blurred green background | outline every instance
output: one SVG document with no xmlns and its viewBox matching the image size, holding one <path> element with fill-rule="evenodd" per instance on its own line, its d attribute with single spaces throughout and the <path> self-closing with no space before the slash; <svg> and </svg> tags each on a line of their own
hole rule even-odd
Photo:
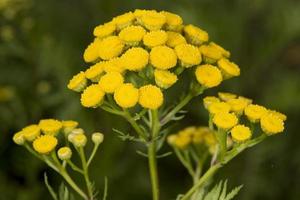
<svg viewBox="0 0 300 200">
<path fill-rule="evenodd" d="M 138 146 L 120 141 L 112 131 L 111 127 L 129 130 L 129 126 L 123 120 L 99 110 L 86 110 L 80 105 L 78 96 L 66 88 L 68 80 L 85 66 L 82 56 L 83 51 L 92 38 L 93 27 L 104 22 L 121 13 L 138 8 L 165 10 L 174 12 L 182 16 L 185 22 L 198 25 L 210 33 L 210 38 L 232 52 L 232 60 L 241 66 L 242 73 L 240 77 L 224 82 L 221 87 L 208 91 L 204 95 L 215 94 L 219 91 L 234 92 L 252 98 L 259 103 L 287 114 L 286 130 L 283 134 L 269 138 L 266 142 L 246 151 L 217 174 L 216 180 L 228 178 L 231 187 L 244 184 L 244 187 L 236 199 L 247 200 L 284 200 L 300 200 L 300 137 L 299 133 L 300 107 L 300 0 L 226 0 L 220 1 L 212 0 L 65 0 L 0 0 L 0 200 L 28 200 L 51 199 L 43 183 L 43 172 L 47 171 L 52 185 L 57 188 L 61 181 L 56 175 L 43 164 L 11 141 L 12 134 L 29 123 L 36 123 L 41 118 L 55 117 L 61 119 L 71 119 L 78 120 L 83 128 L 89 131 L 100 131 L 105 133 L 106 140 L 92 166 L 92 175 L 98 188 L 103 188 L 104 176 L 109 177 L 109 200 L 150 200 L 150 185 L 148 180 L 147 161 L 135 153 Z M 184 192 L 191 183 L 186 172 L 173 155 L 159 161 L 162 191 L 162 200 L 175 198 L 177 193 Z M 199 125 L 207 123 L 207 115 L 198 96 L 186 109 L 190 111 L 184 120 L 176 128 L 180 128 L 190 125 Z"/>
</svg>

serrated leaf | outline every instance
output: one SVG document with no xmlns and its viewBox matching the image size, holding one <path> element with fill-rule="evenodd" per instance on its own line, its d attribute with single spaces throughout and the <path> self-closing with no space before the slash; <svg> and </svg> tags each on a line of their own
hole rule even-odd
<svg viewBox="0 0 300 200">
<path fill-rule="evenodd" d="M 244 185 L 241 185 L 235 188 L 226 196 L 225 200 L 230 200 L 234 198 L 239 192 L 243 186 Z"/>
<path fill-rule="evenodd" d="M 225 200 L 227 192 L 227 180 L 225 180 L 224 183 L 223 187 L 222 192 L 219 198 L 221 200 Z"/>
</svg>

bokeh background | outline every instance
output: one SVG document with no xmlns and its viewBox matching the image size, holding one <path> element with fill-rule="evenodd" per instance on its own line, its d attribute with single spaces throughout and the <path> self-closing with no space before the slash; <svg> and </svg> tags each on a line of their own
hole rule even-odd
<svg viewBox="0 0 300 200">
<path fill-rule="evenodd" d="M 51 199 L 43 183 L 43 173 L 47 171 L 52 185 L 57 188 L 61 180 L 43 164 L 11 141 L 12 134 L 29 123 L 35 123 L 41 118 L 55 117 L 61 119 L 71 119 L 78 120 L 83 128 L 91 132 L 97 130 L 105 133 L 106 140 L 92 166 L 92 176 L 98 188 L 103 188 L 104 176 L 109 178 L 109 200 L 145 200 L 150 199 L 150 187 L 146 160 L 134 152 L 139 147 L 120 140 L 112 131 L 112 127 L 129 130 L 129 126 L 123 120 L 99 110 L 88 110 L 80 106 L 78 96 L 66 88 L 69 78 L 85 66 L 82 57 L 83 50 L 92 39 L 93 27 L 104 22 L 121 13 L 138 8 L 165 10 L 171 11 L 181 15 L 186 23 L 198 25 L 210 33 L 210 39 L 220 44 L 232 52 L 232 60 L 240 65 L 242 72 L 240 77 L 225 82 L 219 87 L 204 94 L 215 94 L 219 91 L 235 92 L 254 99 L 259 103 L 287 114 L 286 130 L 283 134 L 269 138 L 267 141 L 245 152 L 218 173 L 216 180 L 228 178 L 230 187 L 244 184 L 244 187 L 236 199 L 247 200 L 284 200 L 300 200 L 300 136 L 299 132 L 300 104 L 300 1 L 296 0 L 219 0 L 56 0 L 0 0 L 0 200 L 28 200 Z M 162 200 L 175 198 L 175 194 L 186 191 L 191 183 L 185 171 L 173 155 L 159 161 L 162 190 Z M 189 112 L 186 117 L 176 128 L 180 128 L 190 125 L 200 125 L 206 123 L 207 117 L 199 96 L 186 108 Z M 169 150 L 166 146 L 165 151 Z"/>
</svg>

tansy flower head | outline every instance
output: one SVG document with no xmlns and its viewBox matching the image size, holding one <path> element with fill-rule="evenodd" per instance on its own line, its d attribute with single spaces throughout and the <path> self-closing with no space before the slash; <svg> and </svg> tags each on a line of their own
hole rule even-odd
<svg viewBox="0 0 300 200">
<path fill-rule="evenodd" d="M 178 135 L 184 137 L 188 137 L 192 138 L 193 137 L 195 132 L 196 132 L 196 127 L 192 126 L 188 127 L 178 132 Z"/>
<path fill-rule="evenodd" d="M 156 68 L 164 70 L 169 69 L 177 65 L 177 57 L 175 52 L 172 48 L 165 46 L 157 46 L 153 48 L 152 47 L 150 54 L 150 63 Z"/>
<path fill-rule="evenodd" d="M 38 125 L 34 124 L 32 125 L 30 125 L 23 128 L 22 131 L 24 137 L 27 141 L 31 142 L 37 138 L 40 134 L 40 127 Z"/>
<path fill-rule="evenodd" d="M 99 82 L 100 87 L 104 92 L 109 93 L 114 93 L 116 89 L 120 86 L 121 86 L 124 81 L 124 80 L 123 76 L 119 73 L 115 72 L 110 72 L 101 77 L 100 81 Z"/>
<path fill-rule="evenodd" d="M 120 39 L 121 39 L 128 45 L 133 46 L 137 46 L 139 43 L 143 38 L 146 33 L 146 31 L 143 27 L 139 26 L 131 26 L 124 28 L 119 34 Z"/>
<path fill-rule="evenodd" d="M 99 81 L 101 76 L 102 76 L 104 71 L 103 67 L 103 63 L 105 62 L 99 62 L 93 65 L 84 72 L 86 78 L 87 78 L 94 82 L 98 82 Z"/>
<path fill-rule="evenodd" d="M 104 71 L 108 73 L 111 72 L 117 72 L 122 74 L 123 72 L 124 74 L 125 69 L 123 65 L 123 60 L 119 57 L 115 57 L 117 58 L 113 58 L 108 61 L 102 62 L 104 64 L 102 64 Z"/>
<path fill-rule="evenodd" d="M 25 141 L 24 135 L 22 131 L 18 131 L 20 132 L 15 133 L 13 137 L 14 144 L 15 143 L 18 145 L 22 145 L 26 142 Z"/>
<path fill-rule="evenodd" d="M 68 134 L 72 131 L 78 126 L 78 122 L 71 120 L 65 120 L 67 121 L 62 121 L 62 125 L 64 133 L 67 134 Z"/>
<path fill-rule="evenodd" d="M 268 110 L 268 112 L 275 116 L 276 116 L 280 119 L 284 121 L 287 119 L 287 116 L 284 114 L 274 110 Z"/>
<path fill-rule="evenodd" d="M 218 50 L 218 49 L 213 46 L 209 45 L 201 45 L 199 49 L 203 57 L 203 60 L 208 63 L 213 63 L 222 58 L 222 52 Z"/>
<path fill-rule="evenodd" d="M 208 41 L 209 38 L 208 33 L 198 27 L 197 27 L 193 25 L 186 25 L 184 28 L 184 32 L 189 42 L 190 43 L 195 45 L 199 45 L 203 43 L 204 42 Z"/>
<path fill-rule="evenodd" d="M 203 99 L 203 103 L 205 108 L 208 109 L 211 104 L 214 103 L 220 102 L 220 99 L 216 97 L 212 96 L 208 96 L 204 98 Z"/>
<path fill-rule="evenodd" d="M 48 154 L 54 150 L 57 145 L 58 142 L 56 138 L 52 135 L 44 135 L 34 140 L 33 145 L 34 150 L 41 154 Z"/>
<path fill-rule="evenodd" d="M 249 128 L 249 127 L 242 125 L 238 125 L 236 126 L 231 129 L 231 133 L 232 139 L 236 142 L 243 142 L 251 138 L 252 133 L 251 132 Z"/>
<path fill-rule="evenodd" d="M 196 78 L 198 82 L 202 85 L 207 88 L 210 88 L 218 86 L 222 81 L 222 75 L 220 71 L 217 67 L 207 64 L 206 65 L 202 65 L 198 66 L 195 72 Z"/>
<path fill-rule="evenodd" d="M 180 44 L 175 47 L 175 51 L 180 61 L 183 66 L 188 68 L 189 67 L 196 65 L 200 63 L 202 59 L 201 60 L 201 55 L 199 49 L 196 47 L 192 45 L 188 44 Z"/>
<path fill-rule="evenodd" d="M 165 11 L 159 12 L 162 14 L 166 17 L 166 28 L 167 30 L 176 31 L 180 30 L 180 28 L 183 22 L 182 18 L 179 15 Z"/>
<path fill-rule="evenodd" d="M 140 20 L 143 26 L 144 26 L 149 30 L 153 31 L 154 30 L 158 30 L 162 28 L 162 27 L 166 22 L 166 16 L 161 13 L 159 13 L 155 11 L 145 12 L 140 18 Z"/>
<path fill-rule="evenodd" d="M 86 63 L 87 62 L 93 62 L 99 58 L 98 50 L 99 48 L 99 43 L 102 41 L 98 39 L 94 41 L 85 49 L 83 56 L 83 57 Z"/>
<path fill-rule="evenodd" d="M 124 53 L 121 58 L 122 58 L 122 64 L 124 68 L 133 71 L 139 71 L 143 69 L 148 63 L 149 58 L 149 54 L 147 51 L 140 47 L 134 47 L 132 48 L 131 48 Z"/>
<path fill-rule="evenodd" d="M 86 145 L 87 141 L 87 139 L 85 135 L 83 134 L 76 134 L 72 137 L 71 141 L 74 146 L 78 148 L 83 147 Z"/>
<path fill-rule="evenodd" d="M 283 132 L 284 128 L 284 123 L 282 119 L 281 120 L 278 116 L 271 114 L 273 113 L 269 113 L 264 115 L 263 115 L 260 120 L 260 124 L 262 129 L 267 135 L 271 135 L 276 134 L 282 132 Z"/>
<path fill-rule="evenodd" d="M 232 77 L 241 75 L 240 74 L 240 69 L 235 63 L 231 62 L 228 59 L 224 58 L 223 58 L 218 61 L 218 66 L 221 70 L 223 74 L 226 79 Z"/>
<path fill-rule="evenodd" d="M 229 99 L 234 99 L 238 96 L 236 94 L 224 92 L 218 92 L 218 95 L 221 100 L 226 101 L 231 100 Z"/>
<path fill-rule="evenodd" d="M 209 110 L 210 114 L 214 114 L 213 115 L 220 112 L 226 113 L 229 112 L 231 107 L 230 106 L 230 105 L 225 102 L 212 102 L 208 107 L 208 112 Z"/>
<path fill-rule="evenodd" d="M 238 123 L 238 119 L 235 114 L 223 112 L 219 112 L 215 114 L 213 118 L 213 123 L 219 128 L 225 130 L 227 130 L 231 128 L 237 124 Z"/>
<path fill-rule="evenodd" d="M 103 39 L 103 40 L 99 42 L 98 49 L 98 54 L 100 58 L 104 60 L 108 60 L 115 57 L 119 56 L 122 52 L 124 47 L 124 43 L 123 42 L 119 37 L 115 36 L 110 36 Z"/>
<path fill-rule="evenodd" d="M 248 101 L 242 98 L 239 98 L 235 99 L 230 99 L 226 102 L 230 105 L 231 109 L 231 111 L 232 111 L 240 115 L 241 114 L 242 114 L 244 110 L 249 103 Z"/>
<path fill-rule="evenodd" d="M 168 38 L 166 44 L 168 46 L 172 48 L 174 48 L 178 45 L 182 44 L 186 44 L 186 41 L 184 37 L 179 33 L 171 31 L 168 31 L 167 34 Z"/>
<path fill-rule="evenodd" d="M 108 23 L 103 24 L 105 25 L 100 25 L 95 27 L 93 32 L 94 36 L 99 37 L 97 38 L 102 38 L 112 35 L 116 30 L 116 25 L 110 22 Z"/>
<path fill-rule="evenodd" d="M 61 147 L 57 152 L 59 159 L 64 160 L 69 160 L 72 156 L 72 150 L 68 147 Z"/>
<path fill-rule="evenodd" d="M 167 138 L 167 140 L 168 144 L 172 146 L 175 145 L 175 142 L 178 136 L 175 134 L 171 134 L 173 135 L 169 135 Z"/>
<path fill-rule="evenodd" d="M 39 125 L 37 126 L 39 126 L 41 130 L 44 134 L 55 135 L 59 132 L 62 127 L 62 122 L 54 119 L 42 119 L 44 120 L 40 120 Z"/>
<path fill-rule="evenodd" d="M 145 34 L 143 39 L 143 43 L 150 48 L 161 45 L 164 45 L 167 41 L 168 37 L 166 32 L 162 30 L 157 30 L 159 31 L 152 31 Z"/>
<path fill-rule="evenodd" d="M 210 41 L 209 46 L 214 47 L 214 48 L 219 50 L 222 54 L 223 56 L 227 58 L 230 57 L 230 52 L 226 50 L 222 47 L 213 42 L 211 42 Z"/>
<path fill-rule="evenodd" d="M 139 97 L 139 90 L 134 87 L 131 83 L 125 83 L 127 84 L 123 84 L 118 88 L 117 88 L 114 94 L 114 98 L 116 102 L 119 106 L 123 108 L 127 108 L 134 107 L 138 101 Z"/>
<path fill-rule="evenodd" d="M 261 117 L 267 113 L 267 109 L 264 107 L 259 105 L 251 104 L 247 106 L 244 111 L 245 114 L 249 120 L 250 121 L 253 123 L 254 123 L 260 120 Z"/>
<path fill-rule="evenodd" d="M 68 84 L 67 87 L 72 90 L 77 92 L 81 92 L 86 86 L 87 85 L 87 81 L 85 75 L 85 73 L 84 72 L 80 72 L 71 79 Z"/>
<path fill-rule="evenodd" d="M 172 86 L 178 80 L 177 76 L 173 73 L 165 70 L 160 70 L 156 69 L 154 72 L 154 74 L 156 85 L 157 85 L 162 88 L 166 89 Z"/>
<path fill-rule="evenodd" d="M 81 95 L 81 104 L 85 107 L 95 108 L 96 107 L 100 105 L 101 105 L 102 102 L 105 94 L 105 92 L 104 92 L 99 84 L 93 84 L 91 85 L 85 89 Z"/>
<path fill-rule="evenodd" d="M 183 149 L 187 148 L 190 143 L 191 143 L 192 139 L 192 138 L 187 136 L 183 136 L 177 135 L 179 136 L 175 139 L 175 143 L 174 141 L 176 147 L 180 149 Z"/>
<path fill-rule="evenodd" d="M 95 132 L 97 133 L 93 133 L 92 136 L 92 140 L 95 145 L 98 145 L 102 143 L 104 139 L 104 135 L 101 133 Z"/>
<path fill-rule="evenodd" d="M 114 18 L 113 17 L 112 23 L 114 23 L 117 27 L 118 30 L 120 30 L 128 26 L 132 25 L 134 20 L 135 20 L 135 17 L 132 12 L 127 12 L 127 13 L 120 15 Z"/>
<path fill-rule="evenodd" d="M 164 98 L 163 99 L 163 94 L 159 88 L 153 85 L 145 85 L 139 89 L 139 103 L 142 107 L 150 109 L 156 109 L 160 107 L 162 105 Z"/>
</svg>

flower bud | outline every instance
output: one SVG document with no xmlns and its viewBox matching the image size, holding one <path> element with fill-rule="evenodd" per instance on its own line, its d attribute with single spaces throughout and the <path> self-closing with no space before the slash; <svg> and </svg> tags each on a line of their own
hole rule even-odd
<svg viewBox="0 0 300 200">
<path fill-rule="evenodd" d="M 22 131 L 18 131 L 20 132 L 15 133 L 13 137 L 13 141 L 17 144 L 19 145 L 23 145 L 25 141 L 24 136 Z"/>
<path fill-rule="evenodd" d="M 83 147 L 85 146 L 87 142 L 87 138 L 86 137 L 84 134 L 76 134 L 72 137 L 71 141 L 75 147 Z"/>
<path fill-rule="evenodd" d="M 72 152 L 70 148 L 68 147 L 63 147 L 59 149 L 57 153 L 59 158 L 59 159 L 64 160 L 69 160 L 71 158 L 72 154 Z"/>
<path fill-rule="evenodd" d="M 104 139 L 104 135 L 101 133 L 95 132 L 97 133 L 93 133 L 92 136 L 92 140 L 96 146 L 97 145 L 98 145 L 102 143 Z"/>
<path fill-rule="evenodd" d="M 68 140 L 69 142 L 73 142 L 73 139 L 75 135 L 84 134 L 84 130 L 80 128 L 75 128 L 77 129 L 74 129 L 70 132 L 68 136 Z"/>
</svg>

